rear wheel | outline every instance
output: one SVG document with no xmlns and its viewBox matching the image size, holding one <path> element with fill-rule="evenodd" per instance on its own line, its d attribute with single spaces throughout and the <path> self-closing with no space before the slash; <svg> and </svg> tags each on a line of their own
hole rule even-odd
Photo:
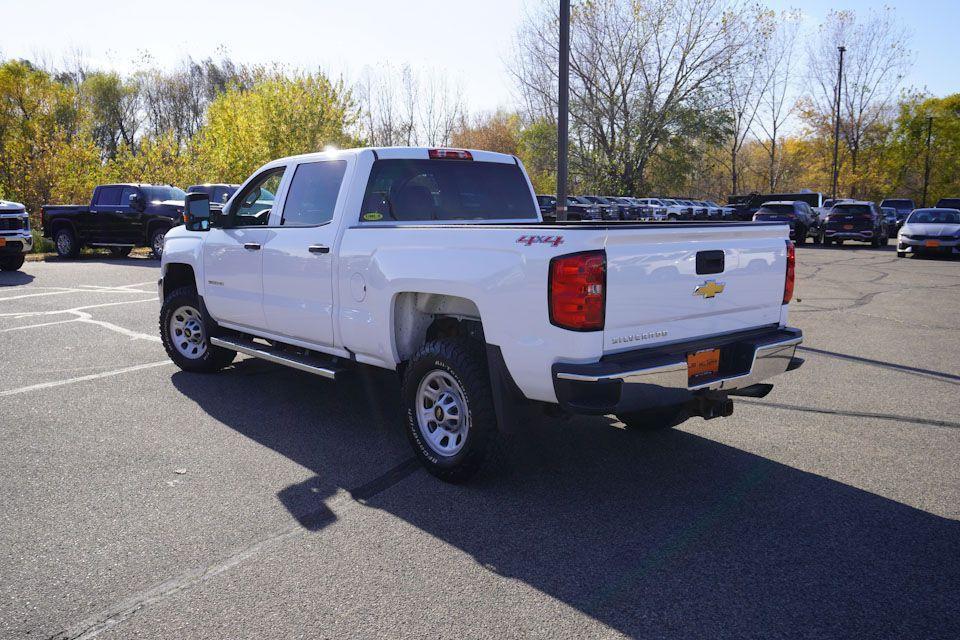
<svg viewBox="0 0 960 640">
<path fill-rule="evenodd" d="M 795 244 L 799 246 L 805 244 L 807 231 L 805 227 L 798 227 L 795 232 Z"/>
<path fill-rule="evenodd" d="M 0 259 L 0 270 L 5 271 L 15 271 L 20 269 L 24 263 L 25 259 L 24 253 L 19 255 L 7 256 Z"/>
<path fill-rule="evenodd" d="M 432 475 L 449 482 L 461 482 L 475 474 L 482 464 L 498 435 L 489 376 L 484 358 L 478 344 L 461 338 L 445 338 L 425 343 L 412 358 L 404 374 L 401 397 L 406 416 L 406 432 L 417 457 Z"/>
<path fill-rule="evenodd" d="M 152 231 L 149 238 L 149 244 L 152 254 L 156 259 L 160 259 L 162 256 L 164 245 L 164 237 L 168 229 L 166 228 L 159 228 Z"/>
<path fill-rule="evenodd" d="M 80 246 L 75 234 L 69 227 L 62 227 L 55 232 L 54 237 L 54 241 L 57 253 L 60 258 L 68 258 L 72 259 L 78 257 L 80 252 Z"/>
<path fill-rule="evenodd" d="M 192 372 L 213 373 L 229 365 L 235 358 L 236 352 L 209 344 L 210 329 L 207 325 L 200 310 L 199 299 L 194 287 L 182 287 L 170 293 L 166 298 L 161 308 L 160 319 L 160 330 L 162 342 L 168 355 L 181 369 Z"/>
<path fill-rule="evenodd" d="M 627 427 L 632 430 L 643 431 L 656 431 L 671 428 L 685 422 L 690 416 L 688 411 L 681 406 L 669 406 L 616 415 L 618 419 Z"/>
</svg>

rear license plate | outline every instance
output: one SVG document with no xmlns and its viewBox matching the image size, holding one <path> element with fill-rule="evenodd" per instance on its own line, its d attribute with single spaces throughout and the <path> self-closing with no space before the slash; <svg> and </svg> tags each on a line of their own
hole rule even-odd
<svg viewBox="0 0 960 640">
<path fill-rule="evenodd" d="M 845 230 L 851 230 L 855 227 L 852 225 L 844 225 L 843 228 Z"/>
<path fill-rule="evenodd" d="M 0 247 L 4 247 L 6 244 L 6 239 L 4 238 L 0 238 Z"/>
<path fill-rule="evenodd" d="M 715 375 L 719 369 L 720 349 L 708 349 L 692 353 L 687 354 L 688 378 L 691 380 L 703 378 Z"/>
<path fill-rule="evenodd" d="M 927 240 L 923 243 L 925 247 L 933 248 L 938 247 L 940 246 L 940 242 L 937 240 Z"/>
</svg>

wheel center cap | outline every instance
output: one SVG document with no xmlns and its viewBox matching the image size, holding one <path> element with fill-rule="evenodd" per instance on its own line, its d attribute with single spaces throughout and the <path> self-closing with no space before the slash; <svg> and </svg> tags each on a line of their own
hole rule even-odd
<svg viewBox="0 0 960 640">
<path fill-rule="evenodd" d="M 435 416 L 438 421 L 442 421 L 444 418 L 444 413 L 443 409 L 439 406 L 436 406 L 434 412 Z"/>
</svg>

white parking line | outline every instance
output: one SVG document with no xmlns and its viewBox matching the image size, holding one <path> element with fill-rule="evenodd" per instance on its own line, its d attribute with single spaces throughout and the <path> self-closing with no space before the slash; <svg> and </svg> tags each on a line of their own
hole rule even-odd
<svg viewBox="0 0 960 640">
<path fill-rule="evenodd" d="M 0 333 L 20 329 L 35 328 L 74 321 L 97 325 L 130 338 L 157 342 L 161 342 L 160 336 L 136 332 L 106 321 L 94 319 L 86 310 L 91 309 L 144 302 L 156 302 L 157 297 L 146 299 L 88 305 L 65 310 L 14 313 L 0 314 L 0 317 L 6 317 L 15 319 L 55 315 L 70 314 L 77 317 L 71 320 L 37 324 L 24 327 L 16 327 L 3 330 Z"/>
<path fill-rule="evenodd" d="M 71 384 L 104 378 L 166 365 L 173 364 L 171 360 L 165 360 L 128 367 L 121 369 L 94 374 L 63 380 L 42 383 L 4 391 L 0 391 L 0 398 L 32 392 L 56 387 Z"/>
<path fill-rule="evenodd" d="M 29 329 L 38 328 L 55 325 L 80 321 L 80 318 L 70 318 L 72 319 L 42 323 L 38 324 L 21 326 L 4 329 L 0 329 L 0 333 Z"/>
<path fill-rule="evenodd" d="M 41 297 L 74 293 L 138 293 L 142 294 L 150 292 L 134 289 L 116 287 L 118 288 L 74 288 L 38 293 L 32 293 L 0 298 L 0 302 L 30 298 Z"/>
</svg>

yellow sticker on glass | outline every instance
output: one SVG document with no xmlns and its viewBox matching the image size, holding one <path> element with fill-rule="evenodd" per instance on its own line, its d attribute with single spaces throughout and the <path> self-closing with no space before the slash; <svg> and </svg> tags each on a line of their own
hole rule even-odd
<svg viewBox="0 0 960 640">
<path fill-rule="evenodd" d="M 363 220 L 368 221 L 380 221 L 383 219 L 383 215 L 378 212 L 369 212 L 363 215 Z"/>
</svg>

